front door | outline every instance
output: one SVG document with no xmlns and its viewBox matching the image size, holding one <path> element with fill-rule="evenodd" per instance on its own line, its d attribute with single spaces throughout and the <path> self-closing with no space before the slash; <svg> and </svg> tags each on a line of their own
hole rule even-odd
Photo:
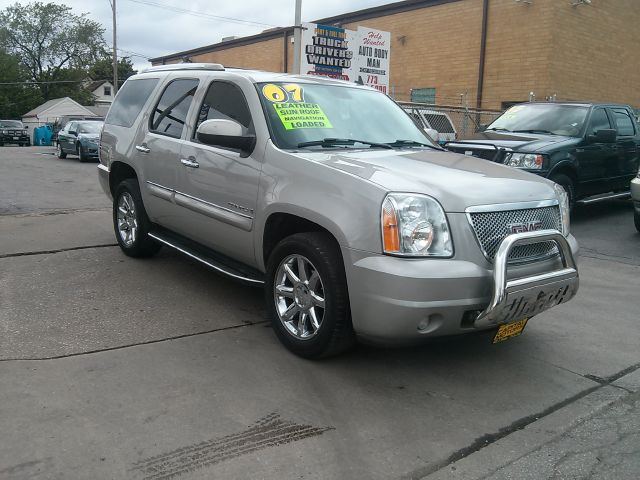
<svg viewBox="0 0 640 480">
<path fill-rule="evenodd" d="M 610 109 L 617 133 L 616 147 L 617 159 L 617 170 L 612 182 L 613 190 L 629 190 L 630 186 L 630 182 L 638 172 L 639 164 L 639 156 L 637 140 L 637 127 L 634 122 L 629 113 L 625 108 L 620 107 Z"/>
<path fill-rule="evenodd" d="M 599 143 L 593 143 L 588 139 L 598 131 L 612 128 L 610 121 L 605 108 L 599 107 L 593 110 L 589 122 L 585 137 L 584 145 L 579 148 L 576 154 L 578 162 L 579 188 L 579 193 L 581 196 L 602 193 L 610 190 L 610 182 L 617 169 L 617 157 L 615 144 Z"/>
<path fill-rule="evenodd" d="M 255 133 L 252 117 L 245 97 L 240 87 L 228 81 L 213 80 L 208 88 L 191 131 L 182 148 L 181 155 L 183 166 L 177 190 L 182 193 L 182 198 L 176 192 L 176 202 L 184 206 L 191 220 L 188 236 L 222 253 L 251 264 L 255 262 L 252 237 L 253 221 L 261 164 L 250 155 L 236 150 L 202 144 L 197 140 L 196 131 L 199 124 L 208 119 L 229 119 L 241 124 L 246 133 Z"/>
</svg>

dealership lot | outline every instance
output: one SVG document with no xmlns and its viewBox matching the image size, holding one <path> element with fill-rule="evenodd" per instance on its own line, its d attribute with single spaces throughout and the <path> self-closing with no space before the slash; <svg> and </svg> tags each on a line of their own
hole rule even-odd
<svg viewBox="0 0 640 480">
<path fill-rule="evenodd" d="M 640 235 L 635 231 L 630 201 L 615 201 L 577 208 L 571 228 L 581 245 L 581 289 L 575 300 L 532 319 L 523 336 L 494 347 L 486 335 L 435 342 L 416 349 L 386 350 L 360 347 L 347 355 L 320 362 L 303 361 L 282 348 L 265 321 L 261 291 L 225 279 L 168 250 L 149 260 L 128 259 L 115 247 L 109 202 L 99 188 L 95 164 L 82 164 L 74 157 L 58 160 L 47 147 L 0 148 L 0 429 L 4 434 L 0 449 L 0 478 L 424 478 L 473 478 L 532 469 L 525 466 L 533 451 L 559 451 L 571 431 L 599 437 L 606 434 L 615 412 L 637 419 L 640 358 L 638 316 L 640 273 Z M 563 455 L 549 456 L 548 471 L 578 473 L 582 463 L 567 466 Z M 618 468 L 636 468 L 630 462 L 639 452 L 622 448 Z"/>
</svg>

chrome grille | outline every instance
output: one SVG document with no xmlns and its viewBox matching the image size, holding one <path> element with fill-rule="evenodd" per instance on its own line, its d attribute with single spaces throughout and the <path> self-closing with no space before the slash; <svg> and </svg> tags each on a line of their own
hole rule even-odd
<svg viewBox="0 0 640 480">
<path fill-rule="evenodd" d="M 555 206 L 501 211 L 483 212 L 473 212 L 468 214 L 472 227 L 485 256 L 492 262 L 501 243 L 506 236 L 512 233 L 508 225 L 522 223 L 526 225 L 530 222 L 541 222 L 540 229 L 553 229 L 561 231 L 562 227 L 559 207 Z M 524 262 L 552 256 L 558 254 L 556 242 L 542 242 L 526 245 L 516 246 L 509 256 L 509 263 L 515 263 Z"/>
</svg>

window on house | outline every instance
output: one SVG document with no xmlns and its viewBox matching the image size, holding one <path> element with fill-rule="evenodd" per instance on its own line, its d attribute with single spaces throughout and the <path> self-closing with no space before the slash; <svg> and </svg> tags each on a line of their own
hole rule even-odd
<svg viewBox="0 0 640 480">
<path fill-rule="evenodd" d="M 411 102 L 418 103 L 435 104 L 436 96 L 436 88 L 417 88 L 415 89 L 411 89 Z"/>
<path fill-rule="evenodd" d="M 103 89 L 103 95 L 106 96 L 111 96 L 111 86 L 104 86 Z"/>
</svg>

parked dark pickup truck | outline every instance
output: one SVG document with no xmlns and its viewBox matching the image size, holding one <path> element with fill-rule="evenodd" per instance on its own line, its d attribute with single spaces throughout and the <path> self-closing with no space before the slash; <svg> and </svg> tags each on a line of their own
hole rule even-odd
<svg viewBox="0 0 640 480">
<path fill-rule="evenodd" d="M 30 139 L 28 131 L 21 121 L 15 120 L 0 120 L 0 146 L 4 146 L 6 144 L 17 144 L 21 146 L 26 146 L 30 145 Z"/>
<path fill-rule="evenodd" d="M 640 153 L 640 131 L 634 115 L 629 106 L 610 104 L 580 103 L 525 103 L 511 107 L 483 131 L 469 138 L 447 144 L 446 148 L 452 151 L 475 156 L 529 171 L 550 179 L 563 186 L 569 196 L 572 205 L 578 200 L 601 194 L 608 198 L 628 192 L 631 179 L 638 173 Z"/>
</svg>

